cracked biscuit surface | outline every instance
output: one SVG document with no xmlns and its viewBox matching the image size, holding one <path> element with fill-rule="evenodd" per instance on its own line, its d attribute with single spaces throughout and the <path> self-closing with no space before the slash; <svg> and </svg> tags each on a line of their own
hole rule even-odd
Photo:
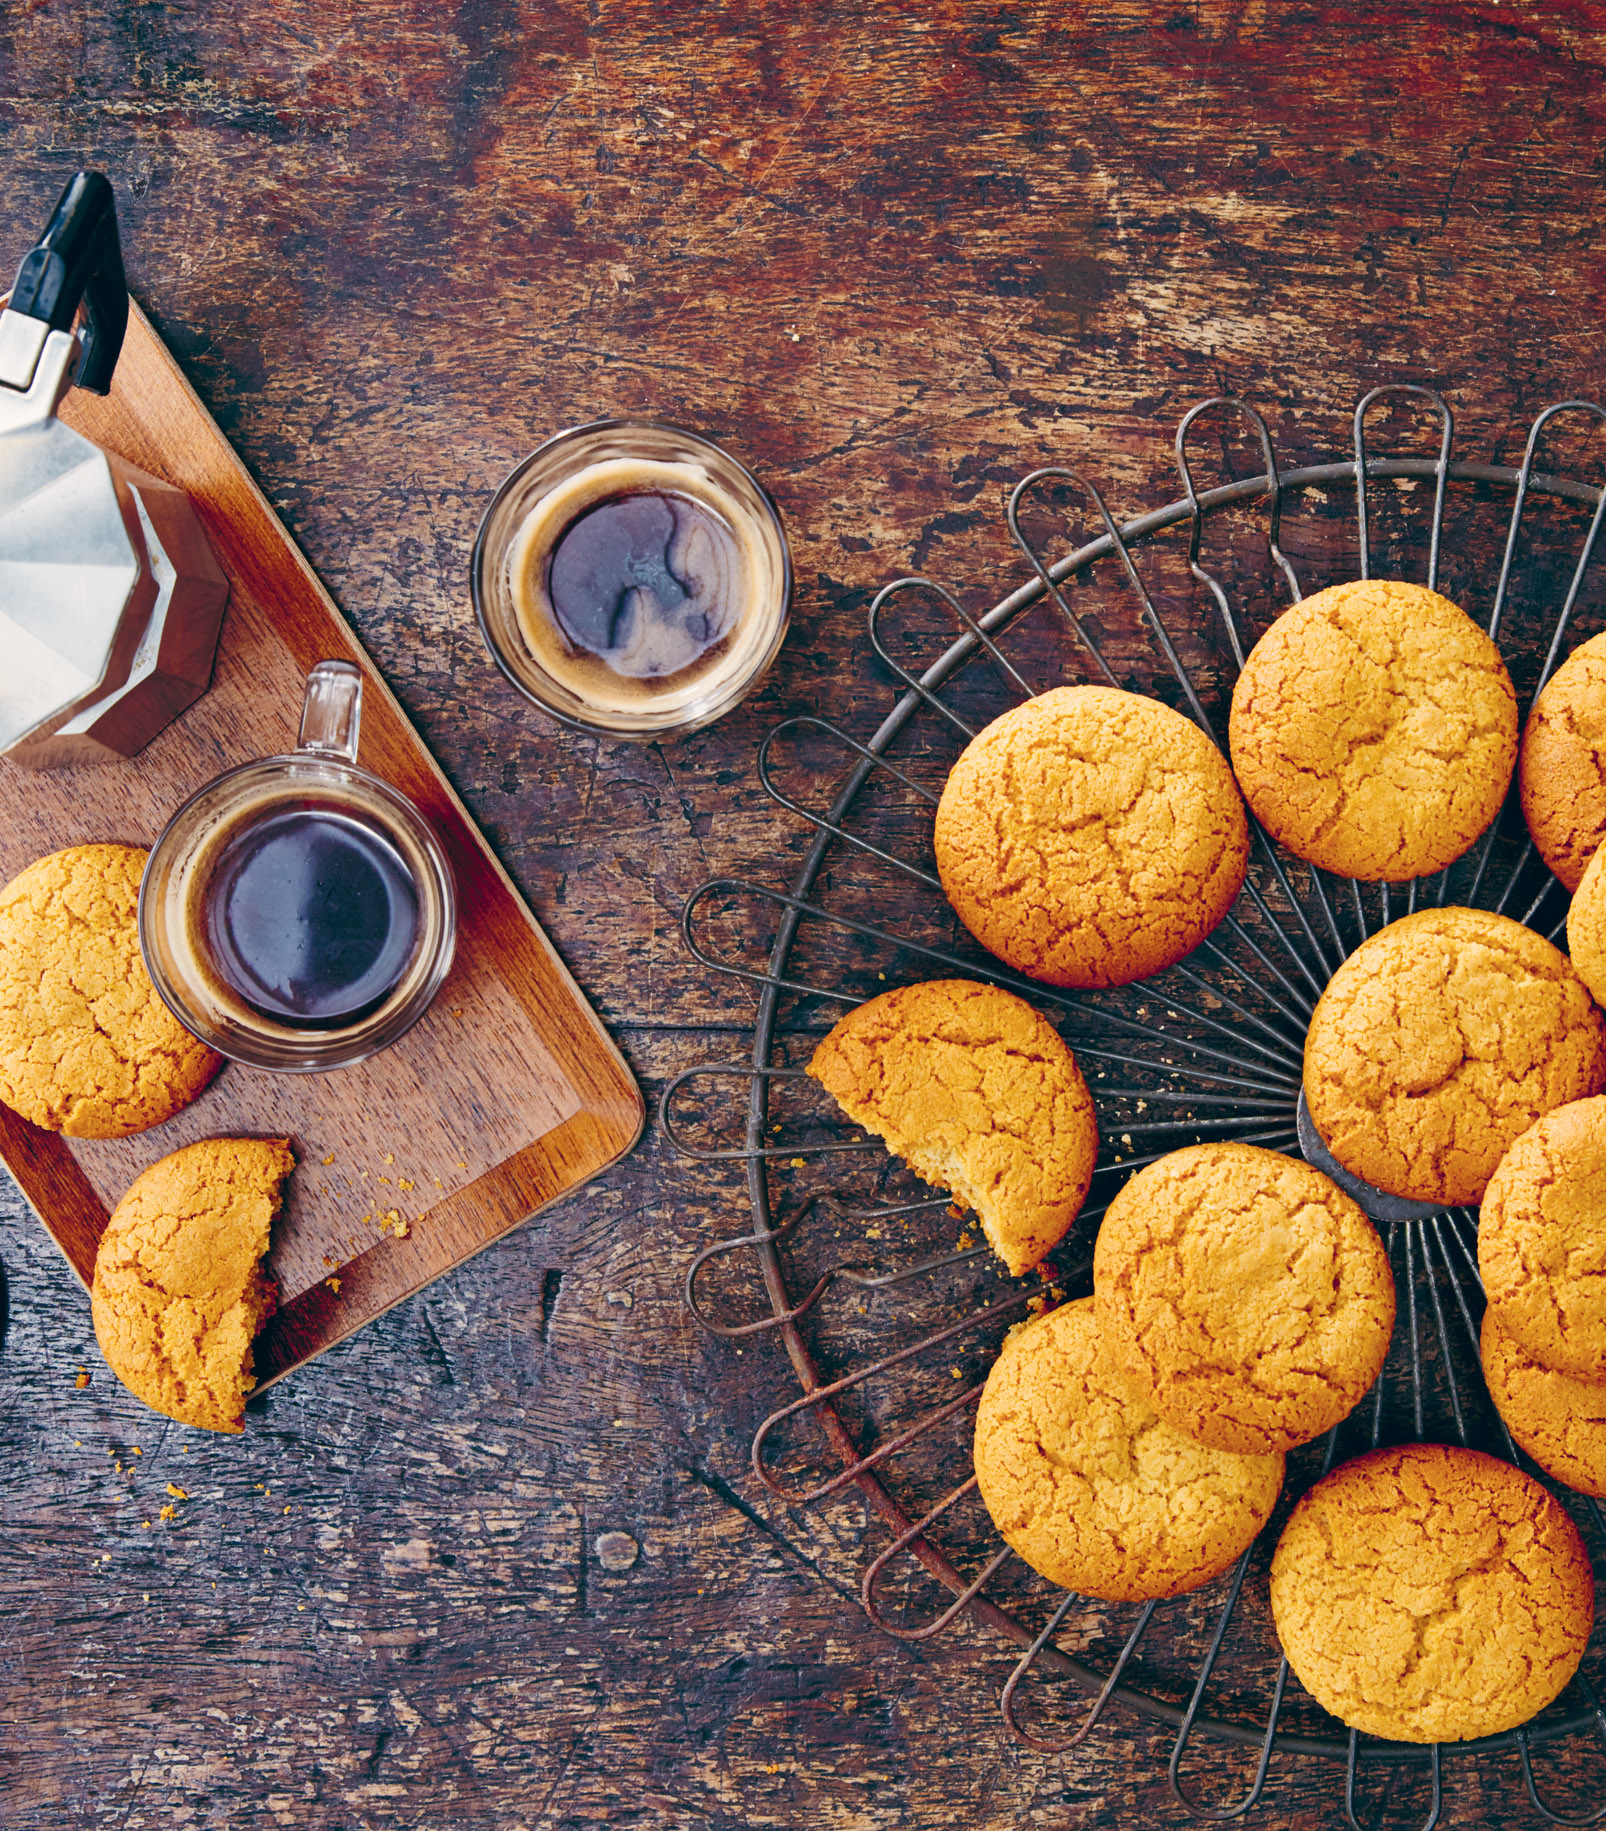
<svg viewBox="0 0 1606 1831">
<path fill-rule="evenodd" d="M 1028 1270 L 1066 1233 L 1079 1211 L 1091 1180 L 1098 1140 L 1092 1101 L 1070 1050 L 1040 1012 L 1010 992 L 968 980 L 930 981 L 884 993 L 847 1014 L 819 1044 L 807 1068 L 853 1120 L 882 1137 L 918 1174 L 974 1208 L 992 1245 L 1014 1276 Z"/>
<path fill-rule="evenodd" d="M 1606 1097 L 1572 1102 L 1544 1115 L 1510 1146 L 1488 1182 L 1479 1219 L 1478 1260 L 1487 1300 L 1505 1332 L 1544 1365 L 1579 1379 L 1606 1379 Z"/>
<path fill-rule="evenodd" d="M 1387 1353 L 1396 1309 L 1387 1252 L 1359 1206 L 1320 1171 L 1278 1153 L 1239 1143 L 1212 1143 L 1175 1151 L 1132 1176 L 1108 1206 L 1093 1255 L 1099 1329 L 1121 1371 L 1161 1416 L 1186 1435 L 1212 1448 L 1262 1454 L 1287 1451 L 1322 1434 L 1350 1413 L 1375 1380 Z"/>
<path fill-rule="evenodd" d="M 200 1093 L 222 1061 L 187 1032 L 161 1002 L 146 972 L 137 938 L 137 899 L 146 853 L 138 847 L 85 844 L 38 859 L 0 891 L 0 1100 L 39 1126 L 75 1137 L 114 1138 L 137 1132 L 165 1120 Z"/>
<path fill-rule="evenodd" d="M 1590 859 L 1569 907 L 1567 921 L 1568 948 L 1573 968 L 1598 1003 L 1606 1004 L 1606 848 L 1602 848 Z"/>
<path fill-rule="evenodd" d="M 1010 1333 L 980 1400 L 974 1439 L 974 1466 L 984 1503 L 1003 1538 L 1040 1574 L 1063 1587 L 1110 1600 L 1140 1600 L 1177 1595 L 1198 1587 L 1229 1567 L 1252 1541 L 1274 1509 L 1285 1463 L 1281 1455 L 1248 1456 L 1207 1449 L 1173 1429 L 1130 1391 L 1103 1345 L 1090 1297 L 1061 1307 Z"/>
<path fill-rule="evenodd" d="M 936 814 L 934 844 L 943 889 L 962 922 L 990 952 L 1027 975 L 1061 987 L 1112 988 L 1152 975 L 1188 954 L 1224 917 L 1242 886 L 1248 859 L 1248 827 L 1241 797 L 1224 757 L 1193 723 L 1157 700 L 1101 686 L 1055 688 L 999 717 L 971 742 L 951 770 Z"/>
<path fill-rule="evenodd" d="M 224 1138 L 193 1143 L 156 1162 L 130 1186 L 111 1217 L 99 1244 L 91 1292 L 94 1326 L 103 1354 L 115 1374 L 141 1401 L 182 1422 L 221 1432 L 241 1431 L 245 1395 L 253 1388 L 251 1342 L 275 1306 L 274 1288 L 260 1268 L 284 1181 L 295 1165 L 287 1139 Z"/>
<path fill-rule="evenodd" d="M 1536 1361 L 1502 1326 L 1492 1305 L 1485 1313 L 1481 1334 L 1482 1369 L 1491 1397 L 1516 1442 L 1549 1474 L 1583 1494 L 1606 1499 L 1606 1384 L 1573 1378 Z"/>
<path fill-rule="evenodd" d="M 1576 648 L 1538 695 L 1523 735 L 1519 766 L 1519 791 L 1525 822 L 1546 864 L 1569 891 L 1576 891 L 1606 832 L 1606 634 L 1600 634 Z"/>
<path fill-rule="evenodd" d="M 1593 1578 L 1588 1554 L 1568 1514 L 1542 1486 L 1511 1465 L 1475 1451 L 1435 1443 L 1376 1450 L 1333 1471 L 1305 1495 L 1291 1513 L 1273 1556 L 1270 1581 L 1272 1615 L 1289 1665 L 1315 1700 L 1352 1729 L 1394 1740 L 1425 1743 L 1498 1734 L 1530 1719 L 1561 1691 L 1581 1661 L 1593 1619 Z"/>
<path fill-rule="evenodd" d="M 1563 953 L 1523 925 L 1489 912 L 1451 907 L 1425 910 L 1392 923 L 1359 947 L 1335 973 L 1317 1004 L 1306 1038 L 1303 1083 L 1311 1117 L 1332 1154 L 1346 1169 L 1388 1193 L 1424 1201 L 1476 1204 L 1505 1149 L 1545 1112 L 1606 1088 L 1606 1025 Z"/>
<path fill-rule="evenodd" d="M 1402 881 L 1444 867 L 1464 852 L 1500 811 L 1517 756 L 1518 724 L 1515 692 L 1496 646 L 1458 606 L 1433 591 L 1403 582 L 1373 580 L 1329 587 L 1283 613 L 1252 649 L 1234 689 L 1229 725 L 1231 762 L 1249 806 L 1271 834 L 1296 855 L 1337 873 L 1367 880 Z"/>
</svg>

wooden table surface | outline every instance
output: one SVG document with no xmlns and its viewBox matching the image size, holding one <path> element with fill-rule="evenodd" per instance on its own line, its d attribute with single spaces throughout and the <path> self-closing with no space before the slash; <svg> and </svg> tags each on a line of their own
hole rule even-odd
<svg viewBox="0 0 1606 1831">
<path fill-rule="evenodd" d="M 19 258 L 72 170 L 96 165 L 117 185 L 131 286 L 376 658 L 651 1093 L 681 1066 L 741 1049 L 753 997 L 688 958 L 676 928 L 683 896 L 708 874 L 784 876 L 807 837 L 759 792 L 754 747 L 774 719 L 808 708 L 867 734 L 891 700 L 863 630 L 868 595 L 911 569 L 946 577 L 980 607 L 1017 576 L 999 511 L 1009 484 L 1042 461 L 1085 467 L 1127 513 L 1173 496 L 1172 429 L 1192 401 L 1230 388 L 1266 410 L 1287 463 L 1344 454 L 1355 398 L 1379 381 L 1431 382 L 1452 399 L 1461 454 L 1512 462 L 1531 415 L 1550 399 L 1601 395 L 1606 14 L 1594 4 L 1106 4 L 691 5 L 684 0 L 243 0 L 122 6 L 27 0 L 0 13 L 1 251 Z M 1188 1823 L 1165 1788 L 1166 1738 L 1123 1714 L 1074 1757 L 1030 1756 L 999 1734 L 995 1692 L 1011 1656 L 979 1629 L 913 1649 L 878 1635 L 851 1599 L 864 1560 L 885 1541 L 855 1500 L 802 1514 L 770 1501 L 746 1468 L 752 1425 L 796 1388 L 777 1348 L 709 1341 L 683 1311 L 680 1278 L 695 1249 L 742 1226 L 740 1182 L 678 1161 L 653 1127 L 615 1171 L 265 1396 L 240 1439 L 203 1439 L 145 1413 L 102 1367 L 82 1294 L 13 1189 L 0 1198 L 10 1315 L 0 1358 L 0 1820 L 9 1826 L 260 1825 L 367 1828 L 1114 1826 Z M 557 427 L 616 412 L 672 417 L 721 438 L 769 484 L 790 527 L 799 580 L 790 642 L 761 694 L 711 732 L 661 747 L 597 743 L 534 717 L 487 661 L 467 608 L 467 554 L 486 497 L 513 461 Z M 1533 1823 L 1511 1758 L 1449 1766 L 1447 1823 Z M 1334 1774 L 1279 1761 L 1262 1824 L 1340 1825 Z"/>
</svg>

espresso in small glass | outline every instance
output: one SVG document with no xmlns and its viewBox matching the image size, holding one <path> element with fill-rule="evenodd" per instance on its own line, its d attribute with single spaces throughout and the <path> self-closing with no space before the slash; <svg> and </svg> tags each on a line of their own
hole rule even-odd
<svg viewBox="0 0 1606 1831">
<path fill-rule="evenodd" d="M 472 578 L 476 612 L 489 649 L 503 670 L 537 705 L 573 725 L 645 741 L 695 729 L 728 711 L 762 678 L 784 640 L 790 600 L 791 563 L 778 513 L 761 487 L 731 455 L 699 436 L 661 423 L 612 421 L 572 430 L 551 440 L 515 469 L 497 492 L 476 541 Z"/>
<path fill-rule="evenodd" d="M 424 1014 L 451 967 L 455 941 L 455 884 L 440 840 L 413 801 L 358 764 L 363 676 L 354 663 L 332 660 L 319 663 L 308 676 L 297 750 L 233 768 L 196 791 L 175 814 L 153 848 L 142 876 L 138 916 L 142 955 L 156 991 L 184 1026 L 218 1052 L 248 1066 L 285 1072 L 320 1072 L 361 1062 L 394 1042 Z"/>
<path fill-rule="evenodd" d="M 338 806 L 309 801 L 273 807 L 237 822 L 220 836 L 194 892 L 196 904 L 189 917 L 207 964 L 232 993 L 260 1015 L 310 1028 L 335 1028 L 359 1021 L 380 1007 L 397 985 L 414 957 L 420 927 L 418 890 L 412 871 L 394 842 L 373 824 Z"/>
</svg>

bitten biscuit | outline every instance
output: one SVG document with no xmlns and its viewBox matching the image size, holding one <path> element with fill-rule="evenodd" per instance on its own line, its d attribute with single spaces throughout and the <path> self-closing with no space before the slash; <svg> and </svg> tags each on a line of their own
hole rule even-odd
<svg viewBox="0 0 1606 1831">
<path fill-rule="evenodd" d="M 1567 919 L 1567 938 L 1572 967 L 1598 1004 L 1606 1004 L 1606 861 L 1606 847 L 1591 858 L 1570 904 Z"/>
<path fill-rule="evenodd" d="M 1100 1331 L 1121 1371 L 1167 1423 L 1208 1447 L 1245 1453 L 1282 1453 L 1318 1436 L 1346 1417 L 1373 1384 L 1386 1358 L 1394 1320 L 1394 1290 L 1387 1252 L 1360 1207 L 1319 1170 L 1277 1153 L 1238 1143 L 1212 1143 L 1176 1150 L 1132 1176 L 1110 1204 L 1097 1237 L 1094 1260 L 1095 1301 Z"/>
<path fill-rule="evenodd" d="M 1544 1115 L 1511 1144 L 1488 1182 L 1479 1219 L 1477 1258 L 1489 1305 L 1505 1333 L 1543 1365 L 1578 1379 L 1606 1380 L 1606 1098 L 1589 1098 L 1565 1105 Z"/>
<path fill-rule="evenodd" d="M 1010 1334 L 990 1375 L 979 1404 L 974 1443 L 975 1469 L 983 1501 L 1002 1536 L 1039 1574 L 1067 1588 L 1112 1601 L 1170 1597 L 1198 1587 L 1231 1566 L 1269 1518 L 1281 1487 L 1284 1463 L 1281 1455 L 1247 1456 L 1207 1449 L 1173 1430 L 1128 1389 L 1100 1343 L 1092 1298 L 1063 1306 Z"/>
<path fill-rule="evenodd" d="M 1541 1365 L 1501 1327 L 1495 1309 L 1486 1310 L 1481 1332 L 1482 1367 L 1490 1395 L 1516 1442 L 1549 1474 L 1584 1494 L 1606 1499 L 1606 1385 L 1574 1378 Z"/>
<path fill-rule="evenodd" d="M 1002 989 L 960 979 L 921 983 L 885 993 L 848 1013 L 818 1045 L 807 1069 L 857 1123 L 876 1133 L 920 1175 L 974 1209 L 993 1248 L 1015 1276 L 1032 1267 L 1071 1227 L 1089 1188 L 1098 1142 L 1092 1101 L 1070 1051 L 1050 1024 L 1025 1001 Z"/>
<path fill-rule="evenodd" d="M 1566 1512 L 1541 1485 L 1504 1461 L 1469 1450 L 1432 1443 L 1374 1451 L 1335 1470 L 1305 1495 L 1291 1513 L 1273 1557 L 1269 1591 L 1276 1630 L 1294 1673 L 1316 1701 L 1348 1726 L 1373 1735 L 1417 1744 L 1494 1735 L 1527 1721 L 1560 1693 L 1580 1663 L 1593 1621 L 1593 1576 L 1585 1546 Z"/>
<path fill-rule="evenodd" d="M 1424 910 L 1391 924 L 1360 946 L 1336 972 L 1318 1002 L 1306 1037 L 1303 1083 L 1311 1117 L 1333 1156 L 1349 1171 L 1388 1193 L 1423 1201 L 1476 1204 L 1505 1149 L 1543 1113 L 1606 1088 L 1606 1024 L 1561 951 L 1523 925 L 1494 913 L 1452 907 Z"/>
<path fill-rule="evenodd" d="M 38 859 L 0 892 L 0 1100 L 39 1126 L 75 1137 L 116 1138 L 159 1124 L 194 1098 L 218 1070 L 222 1060 L 183 1029 L 156 994 L 141 958 L 137 929 L 138 893 L 146 852 L 121 845 L 85 845 Z"/>
<path fill-rule="evenodd" d="M 1248 859 L 1248 828 L 1242 802 L 1225 759 L 1196 725 L 1156 700 L 1112 689 L 1087 686 L 1053 689 L 999 717 L 966 747 L 950 774 L 936 814 L 934 844 L 943 889 L 962 922 L 989 951 L 1026 975 L 1063 987 L 1113 987 L 1147 977 L 1183 958 L 1223 919 L 1242 886 Z"/>
<path fill-rule="evenodd" d="M 259 1263 L 268 1248 L 270 1227 L 294 1161 L 287 1140 L 225 1138 L 196 1142 L 160 1160 L 141 1175 L 121 1199 L 99 1243 L 91 1294 L 94 1325 L 103 1354 L 115 1375 L 144 1403 L 182 1422 L 221 1432 L 241 1431 L 245 1395 L 253 1388 L 252 1340 L 275 1306 L 275 1294 Z"/>
<path fill-rule="evenodd" d="M 1519 748 L 1517 703 L 1508 672 L 1495 645 L 1456 604 L 1423 586 L 1376 580 L 1331 586 L 1286 611 L 1255 644 L 1234 689 L 1228 732 L 1233 768 L 1251 809 L 1271 834 L 1295 854 L 1335 873 L 1367 880 L 1402 881 L 1439 869 L 1460 856 L 1499 813 Z"/>
<path fill-rule="evenodd" d="M 1590 639 L 1573 652 L 1537 696 L 1523 736 L 1519 767 L 1519 791 L 1525 822 L 1545 862 L 1569 891 L 1577 891 L 1586 867 L 1606 836 L 1606 633 Z"/>
</svg>

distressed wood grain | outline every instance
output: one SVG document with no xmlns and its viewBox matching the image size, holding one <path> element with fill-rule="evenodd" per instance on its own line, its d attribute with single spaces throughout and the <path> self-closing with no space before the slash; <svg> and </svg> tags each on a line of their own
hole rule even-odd
<svg viewBox="0 0 1606 1831">
<path fill-rule="evenodd" d="M 1513 462 L 1532 414 L 1551 399 L 1600 395 L 1606 24 L 1595 4 L 1025 4 L 749 5 L 353 0 L 95 5 L 47 0 L 0 10 L 0 245 L 21 254 L 72 169 L 98 164 L 117 184 L 132 287 L 416 723 L 650 1092 L 685 1065 L 739 1050 L 753 997 L 689 959 L 676 930 L 683 896 L 710 873 L 784 879 L 810 838 L 759 790 L 753 752 L 771 722 L 806 709 L 870 731 L 896 685 L 868 647 L 864 605 L 886 579 L 925 570 L 980 609 L 1021 575 L 1000 511 L 1015 478 L 1044 461 L 1085 468 L 1125 513 L 1176 495 L 1171 432 L 1193 401 L 1230 388 L 1266 411 L 1286 465 L 1345 454 L 1354 399 L 1381 381 L 1428 381 L 1452 400 L 1461 455 Z M 852 1498 L 797 1514 L 768 1499 L 745 1461 L 752 1425 L 795 1389 L 773 1346 L 712 1343 L 685 1316 L 679 1282 L 694 1251 L 744 1224 L 740 1180 L 678 1160 L 654 1127 L 626 1163 L 268 1394 L 227 1444 L 162 1430 L 100 1368 L 81 1294 L 12 1192 L 0 1241 L 12 1314 L 0 1353 L 0 1792 L 7 1825 L 406 1827 L 1045 1827 L 1187 1824 L 1165 1783 L 1166 1737 L 1122 1714 L 1072 1758 L 1028 1756 L 999 1733 L 995 1701 L 1009 1655 L 971 1628 L 916 1649 L 877 1636 L 851 1598 L 883 1536 Z M 679 419 L 730 444 L 778 498 L 800 581 L 789 644 L 761 693 L 719 726 L 678 745 L 633 748 L 558 730 L 529 713 L 480 652 L 467 601 L 467 554 L 480 511 L 502 472 L 551 430 L 610 412 Z M 1449 1762 L 1446 1823 L 1531 1823 L 1514 1761 Z M 1265 1825 L 1340 1825 L 1336 1776 L 1278 1760 Z M 1557 1789 L 1587 1800 L 1600 1772 L 1585 1749 L 1539 1763 Z M 1168 614 L 1204 622 L 1176 550 L 1157 557 Z M 1597 476 L 1601 455 L 1562 440 L 1567 466 Z M 1222 1788 L 1246 1766 L 1198 1751 Z"/>
</svg>

